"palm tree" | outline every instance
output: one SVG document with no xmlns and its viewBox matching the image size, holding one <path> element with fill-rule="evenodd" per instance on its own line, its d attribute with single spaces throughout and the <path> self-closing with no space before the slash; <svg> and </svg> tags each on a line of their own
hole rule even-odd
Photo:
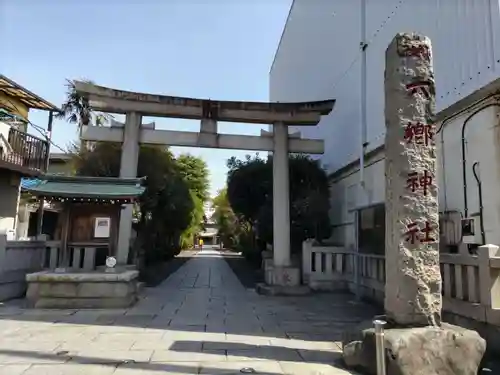
<svg viewBox="0 0 500 375">
<path fill-rule="evenodd" d="M 67 79 L 66 86 L 67 89 L 66 94 L 66 100 L 61 107 L 62 111 L 56 116 L 61 119 L 65 119 L 69 122 L 77 125 L 79 129 L 87 125 L 102 126 L 109 122 L 113 117 L 112 115 L 101 112 L 95 112 L 91 109 L 87 98 L 84 97 L 77 92 L 73 81 Z M 95 83 L 90 80 L 84 79 L 83 82 L 91 84 Z"/>
</svg>

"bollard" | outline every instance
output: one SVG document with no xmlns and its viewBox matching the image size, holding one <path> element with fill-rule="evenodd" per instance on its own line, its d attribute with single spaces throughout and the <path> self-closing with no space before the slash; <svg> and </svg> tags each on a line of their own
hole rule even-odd
<svg viewBox="0 0 500 375">
<path fill-rule="evenodd" d="M 386 375 L 385 352 L 384 331 L 384 327 L 387 322 L 378 319 L 373 321 L 375 328 L 375 337 L 376 351 L 377 371 L 377 375 Z"/>
</svg>

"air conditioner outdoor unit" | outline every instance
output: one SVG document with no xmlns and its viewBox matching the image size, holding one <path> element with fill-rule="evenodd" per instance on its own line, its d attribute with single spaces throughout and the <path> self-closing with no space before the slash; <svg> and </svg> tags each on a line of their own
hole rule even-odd
<svg viewBox="0 0 500 375">
<path fill-rule="evenodd" d="M 481 232 L 480 217 L 478 216 L 470 216 L 472 217 L 465 218 L 461 220 L 462 234 L 462 242 L 466 244 L 481 244 L 482 238 Z"/>
</svg>

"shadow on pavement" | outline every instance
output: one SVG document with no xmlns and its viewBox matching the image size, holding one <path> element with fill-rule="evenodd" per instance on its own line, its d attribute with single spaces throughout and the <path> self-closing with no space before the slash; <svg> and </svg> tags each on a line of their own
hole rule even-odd
<svg viewBox="0 0 500 375">
<path fill-rule="evenodd" d="M 143 362 L 124 359 L 123 360 L 109 359 L 102 357 L 93 357 L 68 354 L 59 355 L 55 353 L 44 353 L 33 351 L 7 350 L 0 350 L 0 356 L 7 356 L 21 358 L 30 358 L 34 359 L 33 365 L 30 371 L 34 374 L 50 364 L 57 365 L 69 365 L 73 364 L 88 365 L 98 365 L 113 368 L 120 370 L 122 369 L 154 371 L 165 373 L 192 374 L 225 374 L 239 372 L 239 369 L 230 369 L 222 367 L 216 367 L 221 363 L 200 363 L 193 366 L 191 362 L 181 363 L 183 362 L 169 363 Z M 282 374 L 282 372 L 266 372 L 259 371 L 258 374 L 263 375 L 275 375 Z"/>
<path fill-rule="evenodd" d="M 140 281 L 144 282 L 147 287 L 156 287 L 164 281 L 171 275 L 173 274 L 195 255 L 197 253 L 193 251 L 183 251 L 178 255 L 167 262 L 162 262 L 158 264 L 146 267 L 144 271 L 141 271 L 140 276 Z"/>
<path fill-rule="evenodd" d="M 260 283 L 264 281 L 264 275 L 262 270 L 254 268 L 243 256 L 237 253 L 230 251 L 224 251 L 220 253 L 221 257 L 225 260 L 240 282 L 244 287 L 250 289 L 254 289 L 257 283 Z"/>
<path fill-rule="evenodd" d="M 181 352 L 202 353 L 208 353 L 212 352 L 226 355 L 229 361 L 232 358 L 255 358 L 276 361 L 283 361 L 337 365 L 341 363 L 341 348 L 332 344 L 331 350 L 315 350 L 299 348 L 265 345 L 252 345 L 243 343 L 239 343 L 214 341 L 203 341 L 201 346 L 198 341 L 175 341 L 169 350 Z"/>
</svg>

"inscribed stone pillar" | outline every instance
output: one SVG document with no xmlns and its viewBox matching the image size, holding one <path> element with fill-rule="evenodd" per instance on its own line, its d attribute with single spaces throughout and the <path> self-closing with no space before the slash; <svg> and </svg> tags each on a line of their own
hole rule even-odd
<svg viewBox="0 0 500 375">
<path fill-rule="evenodd" d="M 400 325 L 415 326 L 440 325 L 442 305 L 441 290 L 441 279 L 439 259 L 439 224 L 436 167 L 436 151 L 433 120 L 435 95 L 431 43 L 429 39 L 415 34 L 398 34 L 393 40 L 386 51 L 385 98 L 386 138 L 385 142 L 386 162 L 386 269 L 385 308 L 388 319 Z"/>
</svg>

